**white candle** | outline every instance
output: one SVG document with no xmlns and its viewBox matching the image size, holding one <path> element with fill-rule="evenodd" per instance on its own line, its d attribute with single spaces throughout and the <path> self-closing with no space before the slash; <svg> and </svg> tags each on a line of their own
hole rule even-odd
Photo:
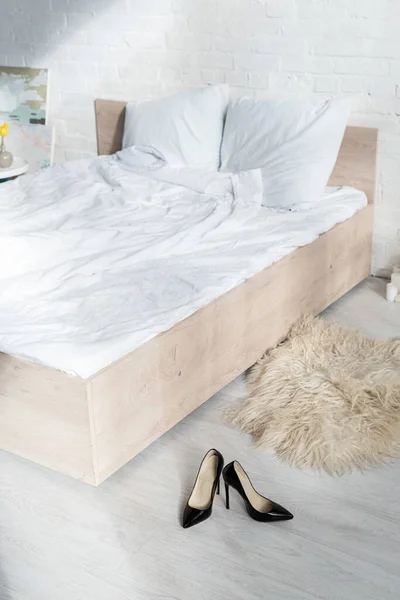
<svg viewBox="0 0 400 600">
<path fill-rule="evenodd" d="M 395 296 L 395 302 L 396 302 L 400 303 L 400 294 L 397 294 L 396 298 Z"/>
<path fill-rule="evenodd" d="M 386 299 L 391 302 L 395 301 L 395 299 L 398 293 L 398 288 L 392 283 L 388 283 L 386 287 Z"/>
</svg>

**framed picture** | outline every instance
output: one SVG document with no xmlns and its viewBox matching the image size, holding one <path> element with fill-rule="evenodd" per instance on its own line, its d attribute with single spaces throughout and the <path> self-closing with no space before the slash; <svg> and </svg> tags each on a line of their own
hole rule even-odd
<svg viewBox="0 0 400 600">
<path fill-rule="evenodd" d="M 38 124 L 45 125 L 47 117 L 48 89 L 48 69 L 42 69 L 19 67 L 0 67 L 0 121 L 5 121 L 11 123 L 15 122 L 25 124 Z"/>
</svg>

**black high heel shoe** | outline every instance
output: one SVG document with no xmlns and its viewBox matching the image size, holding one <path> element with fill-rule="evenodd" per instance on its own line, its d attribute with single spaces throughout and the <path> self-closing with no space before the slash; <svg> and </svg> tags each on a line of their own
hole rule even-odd
<svg viewBox="0 0 400 600">
<path fill-rule="evenodd" d="M 226 504 L 226 508 L 229 509 L 229 485 L 237 490 L 242 497 L 245 503 L 246 509 L 250 517 L 256 521 L 267 522 L 292 519 L 293 515 L 283 507 L 259 494 L 254 488 L 247 474 L 237 461 L 234 461 L 225 466 L 222 473 L 225 482 Z"/>
<path fill-rule="evenodd" d="M 187 528 L 197 524 L 205 520 L 211 516 L 214 497 L 215 493 L 219 494 L 219 490 L 220 478 L 224 463 L 222 455 L 216 449 L 210 449 L 203 459 L 199 469 L 193 489 L 185 507 L 183 516 L 182 527 Z"/>
</svg>

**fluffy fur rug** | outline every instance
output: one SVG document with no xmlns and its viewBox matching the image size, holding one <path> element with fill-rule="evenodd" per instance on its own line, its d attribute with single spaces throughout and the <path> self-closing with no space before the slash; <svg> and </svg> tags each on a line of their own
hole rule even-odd
<svg viewBox="0 0 400 600">
<path fill-rule="evenodd" d="M 259 448 L 274 450 L 278 457 L 298 467 L 310 466 L 340 475 L 355 467 L 360 469 L 381 463 L 385 458 L 400 455 L 400 340 L 376 341 L 367 339 L 359 332 L 344 329 L 336 324 L 319 318 L 305 317 L 294 326 L 287 340 L 276 348 L 268 352 L 250 371 L 247 378 L 248 399 L 229 413 L 230 418 L 238 429 L 253 435 Z"/>
</svg>

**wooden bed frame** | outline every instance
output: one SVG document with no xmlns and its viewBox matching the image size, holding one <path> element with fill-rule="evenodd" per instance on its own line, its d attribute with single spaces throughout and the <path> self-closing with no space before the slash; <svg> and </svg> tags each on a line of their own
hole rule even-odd
<svg viewBox="0 0 400 600">
<path fill-rule="evenodd" d="M 0 448 L 90 484 L 98 485 L 152 442 L 252 365 L 265 351 L 284 338 L 292 324 L 304 313 L 317 314 L 370 274 L 377 145 L 377 129 L 348 127 L 330 184 L 354 186 L 367 194 L 369 204 L 350 219 L 336 226 L 307 246 L 300 248 L 213 301 L 189 317 L 86 380 L 45 366 L 0 353 Z M 121 147 L 125 103 L 97 100 L 96 107 L 99 154 L 113 153 Z"/>
</svg>

